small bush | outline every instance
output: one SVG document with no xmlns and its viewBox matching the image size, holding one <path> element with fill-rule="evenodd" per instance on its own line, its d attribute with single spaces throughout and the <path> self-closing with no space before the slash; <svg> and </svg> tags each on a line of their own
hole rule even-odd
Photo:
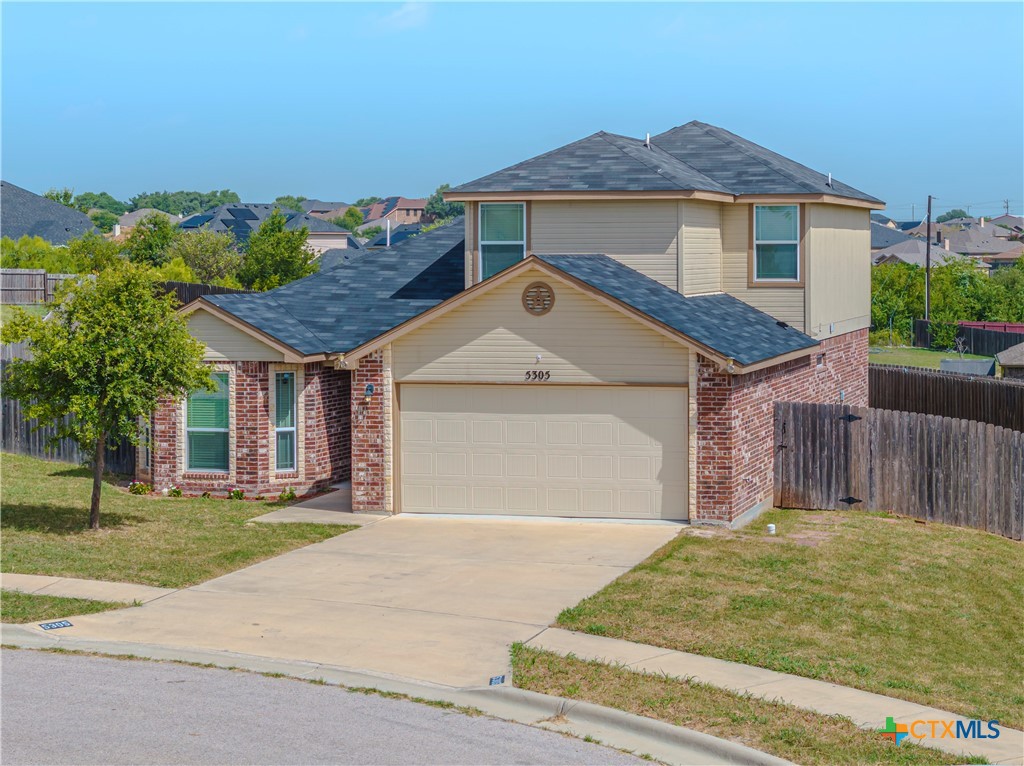
<svg viewBox="0 0 1024 766">
<path fill-rule="evenodd" d="M 204 499 L 210 499 L 212 496 L 210 492 L 208 491 L 204 491 L 201 496 Z"/>
<path fill-rule="evenodd" d="M 245 500 L 245 490 L 238 488 L 233 488 L 228 490 L 228 499 L 235 500 Z"/>
<path fill-rule="evenodd" d="M 278 498 L 279 502 L 290 502 L 295 500 L 297 496 L 294 487 L 286 487 L 280 494 Z"/>
<path fill-rule="evenodd" d="M 136 495 L 146 495 L 152 493 L 153 487 L 149 484 L 137 481 L 134 481 L 129 484 L 128 489 L 129 493 Z"/>
<path fill-rule="evenodd" d="M 177 497 L 179 498 L 183 496 L 182 490 L 178 487 L 172 485 L 169 489 L 167 493 L 169 497 Z"/>
</svg>

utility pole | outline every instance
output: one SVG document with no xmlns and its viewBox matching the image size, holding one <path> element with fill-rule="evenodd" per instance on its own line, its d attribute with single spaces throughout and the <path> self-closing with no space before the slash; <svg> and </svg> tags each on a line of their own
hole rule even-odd
<svg viewBox="0 0 1024 766">
<path fill-rule="evenodd" d="M 931 259 L 930 254 L 931 250 L 932 230 L 932 196 L 929 194 L 927 206 L 927 227 L 926 250 L 925 301 L 925 320 L 930 321 L 930 279 Z"/>
<path fill-rule="evenodd" d="M 1005 198 L 1003 202 L 1004 206 L 1004 213 L 1005 215 L 1009 215 L 1009 200 Z"/>
</svg>

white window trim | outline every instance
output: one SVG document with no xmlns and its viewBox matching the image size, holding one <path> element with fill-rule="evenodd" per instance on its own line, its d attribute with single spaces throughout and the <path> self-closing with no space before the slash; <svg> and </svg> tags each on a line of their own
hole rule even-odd
<svg viewBox="0 0 1024 766">
<path fill-rule="evenodd" d="M 526 202 L 482 202 L 478 204 L 477 219 L 478 246 L 477 259 L 477 272 L 482 282 L 485 278 L 483 272 L 483 246 L 488 245 L 521 245 L 523 250 L 523 260 L 526 256 L 526 243 L 528 236 L 526 214 Z M 499 204 L 504 205 L 513 204 L 519 205 L 522 211 L 523 231 L 523 239 L 519 241 L 495 241 L 482 239 L 482 215 L 484 206 Z"/>
<path fill-rule="evenodd" d="M 191 395 L 186 397 L 183 403 L 184 458 L 183 469 L 183 474 L 221 474 L 229 477 L 233 474 L 234 452 L 234 411 L 232 405 L 234 394 L 234 377 L 230 369 L 214 368 L 210 373 L 215 374 L 225 374 L 227 378 L 228 406 L 228 425 L 227 429 L 211 428 L 193 428 L 188 426 L 188 401 Z M 189 463 L 189 432 L 228 433 L 228 465 L 226 469 L 192 468 Z"/>
<path fill-rule="evenodd" d="M 795 205 L 754 205 L 754 216 L 752 233 L 753 237 L 753 281 L 757 283 L 775 283 L 786 284 L 799 283 L 802 277 L 801 268 L 800 233 L 801 229 L 800 210 L 800 204 Z M 768 207 L 791 207 L 795 209 L 796 215 L 796 226 L 797 236 L 795 240 L 757 240 L 757 209 Z M 758 248 L 760 244 L 769 245 L 778 244 L 791 245 L 796 244 L 796 278 L 762 278 L 758 276 Z"/>
<path fill-rule="evenodd" d="M 299 393 L 298 389 L 299 379 L 298 373 L 293 370 L 278 370 L 273 370 L 274 388 L 275 416 L 274 431 L 273 470 L 277 473 L 295 473 L 298 469 L 299 452 L 298 437 L 298 405 Z M 293 427 L 276 427 L 276 409 L 277 383 L 279 375 L 291 375 L 293 379 L 292 390 L 293 395 L 292 408 L 292 417 Z M 278 440 L 278 434 L 284 432 L 293 432 L 292 447 L 292 468 L 280 468 L 278 464 L 278 454 L 277 450 Z"/>
</svg>

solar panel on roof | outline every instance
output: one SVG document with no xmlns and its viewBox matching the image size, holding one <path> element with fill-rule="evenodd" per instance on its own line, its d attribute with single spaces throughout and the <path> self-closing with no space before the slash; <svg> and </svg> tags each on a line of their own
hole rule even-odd
<svg viewBox="0 0 1024 766">
<path fill-rule="evenodd" d="M 180 227 L 187 228 L 193 228 L 201 226 L 213 219 L 213 215 L 204 214 L 206 215 L 197 215 L 183 221 L 179 225 Z"/>
<path fill-rule="evenodd" d="M 234 218 L 240 220 L 258 220 L 258 216 L 250 210 L 243 208 L 229 208 L 227 212 Z"/>
</svg>

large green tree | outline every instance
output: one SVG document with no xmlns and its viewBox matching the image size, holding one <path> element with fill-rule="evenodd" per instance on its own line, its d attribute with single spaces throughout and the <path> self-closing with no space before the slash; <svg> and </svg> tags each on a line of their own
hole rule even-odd
<svg viewBox="0 0 1024 766">
<path fill-rule="evenodd" d="M 307 247 L 308 228 L 304 227 L 293 230 L 286 230 L 287 218 L 276 209 L 249 238 L 241 267 L 238 273 L 239 280 L 245 287 L 258 290 L 269 290 L 309 275 L 315 272 L 314 254 Z"/>
<path fill-rule="evenodd" d="M 52 200 L 68 207 L 74 207 L 73 201 L 74 197 L 74 190 L 68 187 L 64 187 L 60 189 L 51 188 L 42 195 L 46 198 Z"/>
<path fill-rule="evenodd" d="M 360 210 L 357 207 L 353 206 L 348 208 L 343 216 L 338 217 L 331 219 L 331 222 L 351 232 L 363 223 L 364 217 Z"/>
<path fill-rule="evenodd" d="M 446 202 L 443 198 L 443 193 L 450 189 L 450 185 L 446 183 L 438 187 L 435 191 L 428 199 L 425 208 L 425 213 L 435 219 L 450 219 L 464 213 L 464 203 L 458 202 Z"/>
<path fill-rule="evenodd" d="M 190 335 L 182 317 L 176 313 L 173 295 L 158 295 L 151 271 L 129 264 L 121 264 L 92 278 L 66 282 L 59 290 L 47 321 L 20 311 L 1 329 L 3 342 L 28 342 L 32 358 L 11 361 L 4 395 L 22 401 L 26 417 L 57 423 L 55 439 L 72 438 L 92 460 L 93 480 L 89 524 L 93 531 L 100 528 L 100 507 L 105 445 L 125 438 L 136 444 L 139 437 L 138 418 L 149 415 L 166 398 L 178 399 L 197 389 L 214 390 L 207 366 L 202 363 L 204 346 Z"/>
<path fill-rule="evenodd" d="M 274 204 L 282 208 L 298 212 L 302 212 L 301 203 L 307 199 L 306 197 L 302 196 L 283 195 L 277 197 L 274 202 Z"/>
<path fill-rule="evenodd" d="M 950 220 L 969 217 L 969 214 L 965 210 L 957 208 L 948 211 L 938 216 L 935 220 L 936 223 L 944 223 Z"/>
<path fill-rule="evenodd" d="M 378 196 L 370 196 L 368 197 L 360 198 L 356 200 L 353 204 L 358 207 L 364 207 L 382 201 L 382 198 Z"/>
<path fill-rule="evenodd" d="M 106 233 L 110 233 L 118 222 L 118 215 L 105 210 L 94 210 L 89 216 L 93 223 L 99 231 Z"/>
<path fill-rule="evenodd" d="M 146 264 L 155 267 L 160 267 L 171 259 L 169 249 L 180 233 L 166 216 L 154 213 L 141 219 L 132 230 L 125 243 L 125 250 L 129 259 L 134 263 Z"/>
<path fill-rule="evenodd" d="M 123 260 L 121 244 L 91 232 L 71 240 L 63 247 L 54 246 L 41 238 L 24 236 L 16 241 L 6 237 L 0 239 L 0 264 L 5 268 L 43 269 L 50 273 L 86 274 L 99 272 Z"/>
<path fill-rule="evenodd" d="M 74 201 L 74 206 L 81 211 L 87 213 L 91 210 L 101 210 L 119 216 L 128 211 L 128 204 L 118 200 L 106 192 L 95 193 L 91 192 L 84 192 L 75 196 Z"/>
<path fill-rule="evenodd" d="M 176 215 L 192 215 L 223 204 L 240 202 L 239 196 L 231 190 L 222 190 L 206 192 L 190 191 L 162 192 L 145 192 L 131 198 L 129 202 L 132 211 L 146 208 L 152 208 Z"/>
<path fill-rule="evenodd" d="M 169 248 L 169 255 L 172 260 L 179 258 L 189 267 L 199 281 L 207 284 L 224 282 L 235 276 L 241 264 L 242 257 L 238 250 L 233 236 L 229 233 L 220 233 L 202 229 L 197 231 L 183 233 L 174 240 Z"/>
</svg>

